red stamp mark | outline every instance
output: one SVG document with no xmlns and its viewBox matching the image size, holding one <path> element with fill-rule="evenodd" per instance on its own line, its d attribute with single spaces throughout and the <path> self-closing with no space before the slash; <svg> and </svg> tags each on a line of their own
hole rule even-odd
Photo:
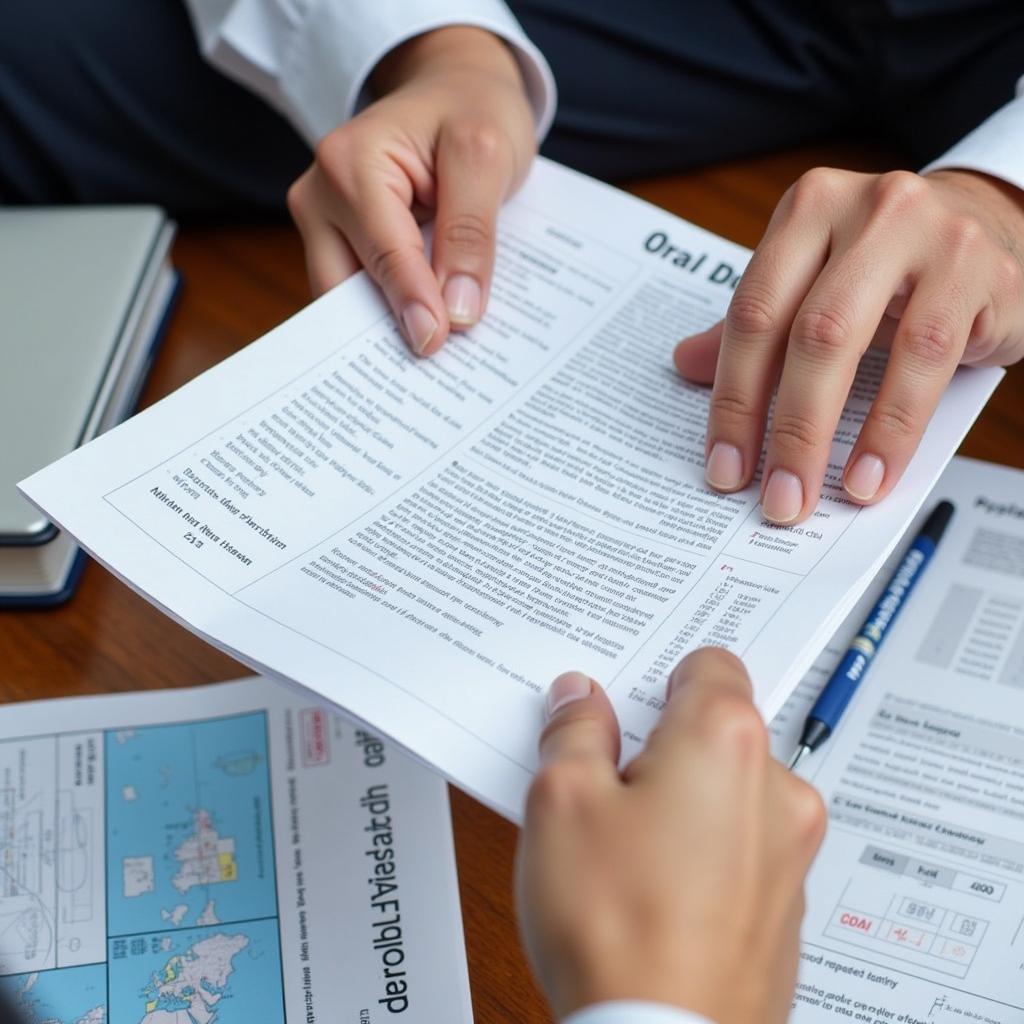
<svg viewBox="0 0 1024 1024">
<path fill-rule="evenodd" d="M 328 715 L 322 708 L 305 708 L 301 712 L 302 760 L 305 767 L 328 764 L 330 760 L 330 744 L 328 730 Z"/>
</svg>

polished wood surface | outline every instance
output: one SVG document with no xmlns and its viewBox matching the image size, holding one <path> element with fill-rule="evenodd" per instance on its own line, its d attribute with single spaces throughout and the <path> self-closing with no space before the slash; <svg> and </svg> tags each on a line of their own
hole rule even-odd
<svg viewBox="0 0 1024 1024">
<path fill-rule="evenodd" d="M 247 673 L 245 669 L 173 623 L 93 563 L 86 568 L 80 591 L 66 607 L 45 612 L 0 612 L 0 698 L 6 701 L 179 686 L 228 679 Z M 181 232 L 173 257 L 186 279 L 181 302 L 142 402 L 148 405 L 299 310 L 308 297 L 301 247 L 293 229 L 283 224 L 253 227 L 189 227 Z M 542 1022 L 551 1020 L 531 979 L 518 942 L 511 890 L 516 829 L 466 796 L 452 790 L 452 805 L 475 1015 L 479 1024 L 498 1022 Z M 632 191 L 693 221 L 750 247 L 756 244 L 782 191 L 803 171 L 819 163 L 878 171 L 887 165 L 881 155 L 818 148 L 791 152 L 631 185 Z M 965 454 L 1024 468 L 1024 367 L 1013 368 L 962 447 Z"/>
</svg>

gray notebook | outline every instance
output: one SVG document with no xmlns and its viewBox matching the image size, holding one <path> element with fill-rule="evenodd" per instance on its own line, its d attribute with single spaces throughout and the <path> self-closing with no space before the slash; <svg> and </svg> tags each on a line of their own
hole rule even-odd
<svg viewBox="0 0 1024 1024">
<path fill-rule="evenodd" d="M 47 603 L 67 594 L 78 550 L 16 491 L 16 482 L 115 424 L 128 412 L 174 290 L 175 278 L 167 258 L 174 229 L 161 209 L 145 206 L 0 209 L 0 604 Z"/>
<path fill-rule="evenodd" d="M 140 315 L 153 286 L 153 276 L 163 264 L 171 236 L 165 214 L 154 207 L 0 209 L 0 439 L 0 543 L 40 543 L 50 531 L 50 524 L 17 493 L 15 483 L 29 473 L 76 447 L 96 428 L 104 410 L 104 385 L 113 386 L 119 349 L 131 332 L 131 317 Z"/>
</svg>

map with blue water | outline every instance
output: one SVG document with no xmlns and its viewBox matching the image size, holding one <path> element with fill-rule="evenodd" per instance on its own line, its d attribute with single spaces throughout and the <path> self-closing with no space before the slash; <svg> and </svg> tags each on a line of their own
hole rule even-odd
<svg viewBox="0 0 1024 1024">
<path fill-rule="evenodd" d="M 105 735 L 106 774 L 108 934 L 123 935 L 194 926 L 210 926 L 277 915 L 266 723 L 262 712 L 221 719 L 112 732 Z"/>
<path fill-rule="evenodd" d="M 276 920 L 252 921 L 242 926 L 181 930 L 176 932 L 109 941 L 110 1021 L 137 1024 L 248 1024 L 259 1021 L 283 1021 L 279 939 Z"/>
<path fill-rule="evenodd" d="M 106 965 L 100 964 L 8 976 L 1 979 L 8 1000 L 14 1009 L 19 1012 L 23 1024 L 107 1024 L 106 1003 Z"/>
<path fill-rule="evenodd" d="M 0 773 L 22 772 L 24 796 L 5 826 L 18 845 L 6 851 L 8 899 L 15 899 L 0 945 L 0 968 L 9 953 L 41 968 L 35 971 L 15 970 L 0 979 L 0 984 L 26 1024 L 279 1024 L 284 1018 L 266 713 L 259 711 L 200 721 L 29 738 L 0 747 Z M 43 808 L 55 808 L 56 824 L 46 822 Z M 69 770 L 59 788 L 61 753 Z M 45 843 L 61 839 L 47 859 Z M 105 875 L 105 892 L 91 884 Z"/>
</svg>

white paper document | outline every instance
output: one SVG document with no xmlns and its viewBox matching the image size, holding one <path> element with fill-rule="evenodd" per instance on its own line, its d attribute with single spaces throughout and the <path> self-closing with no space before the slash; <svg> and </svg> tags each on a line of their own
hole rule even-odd
<svg viewBox="0 0 1024 1024">
<path fill-rule="evenodd" d="M 904 479 L 879 509 L 859 510 L 843 498 L 840 473 L 884 367 L 884 356 L 867 355 L 838 429 L 821 505 L 809 522 L 786 530 L 769 527 L 759 515 L 756 487 L 723 497 L 702 482 L 709 390 L 681 382 L 670 364 L 674 342 L 722 316 L 749 252 L 620 192 L 543 160 L 501 216 L 494 283 L 486 320 L 427 361 L 410 356 L 382 299 L 365 274 L 358 275 L 258 341 L 123 426 L 26 481 L 23 491 L 105 565 L 172 616 L 259 671 L 307 687 L 388 735 L 514 820 L 533 772 L 543 693 L 558 672 L 578 667 L 607 686 L 623 726 L 625 758 L 635 753 L 660 711 L 666 673 L 687 649 L 713 642 L 742 654 L 751 670 L 761 711 L 773 715 L 823 647 L 921 502 L 1001 375 L 997 370 L 961 370 L 949 388 Z"/>
<path fill-rule="evenodd" d="M 809 878 L 800 976 L 792 1020 L 796 1024 L 836 1019 L 905 1024 L 1018 1024 L 1024 1020 L 1024 472 L 957 458 L 944 474 L 932 498 L 952 500 L 957 511 L 932 560 L 896 622 L 834 737 L 800 768 L 825 797 L 830 819 L 827 837 Z M 775 752 L 783 758 L 793 751 L 804 716 L 886 581 L 881 577 L 773 724 Z"/>
<path fill-rule="evenodd" d="M 267 680 L 254 679 L 180 691 L 41 702 L 0 708 L 0 981 L 25 1024 L 376 1024 L 393 1019 L 430 1024 L 472 1021 L 446 788 L 442 780 L 348 720 Z"/>
</svg>

